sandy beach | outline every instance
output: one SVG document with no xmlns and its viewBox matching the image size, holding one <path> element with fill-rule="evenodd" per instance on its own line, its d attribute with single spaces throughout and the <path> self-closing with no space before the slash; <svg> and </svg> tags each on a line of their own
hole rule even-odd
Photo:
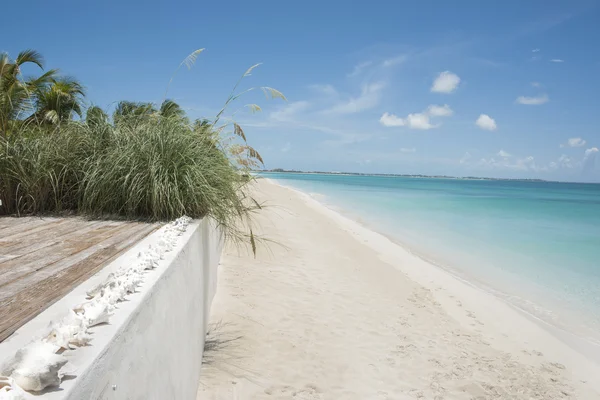
<svg viewBox="0 0 600 400">
<path fill-rule="evenodd" d="M 275 243 L 259 247 L 256 259 L 243 249 L 229 248 L 225 250 L 220 268 L 217 294 L 212 308 L 210 340 L 216 343 L 206 354 L 197 399 L 570 399 L 600 399 L 600 366 L 561 341 L 542 325 L 495 297 L 422 260 L 383 236 L 325 207 L 309 196 L 261 178 L 256 184 L 256 198 L 269 205 L 256 216 L 261 234 Z"/>
</svg>

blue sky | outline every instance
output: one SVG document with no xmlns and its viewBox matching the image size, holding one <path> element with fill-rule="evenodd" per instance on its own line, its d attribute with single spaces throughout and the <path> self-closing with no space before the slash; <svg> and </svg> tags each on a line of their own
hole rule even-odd
<svg viewBox="0 0 600 400">
<path fill-rule="evenodd" d="M 77 77 L 87 86 L 88 100 L 109 110 L 118 99 L 161 102 L 168 81 L 181 60 L 196 48 L 206 48 L 192 70 L 180 70 L 168 93 L 195 117 L 216 115 L 239 76 L 252 64 L 263 62 L 243 83 L 241 88 L 266 85 L 277 88 L 287 96 L 288 102 L 267 100 L 258 92 L 250 92 L 237 106 L 257 102 L 264 110 L 255 116 L 243 111 L 236 114 L 252 145 L 260 151 L 269 168 L 342 171 L 519 177 L 600 182 L 600 131 L 598 123 L 600 84 L 600 2 L 587 0 L 469 1 L 448 2 L 416 0 L 412 1 L 373 1 L 352 5 L 345 1 L 170 2 L 138 1 L 75 2 L 71 1 L 12 3 L 2 7 L 6 16 L 0 28 L 3 50 L 13 55 L 28 47 L 44 53 L 47 66 Z"/>
</svg>

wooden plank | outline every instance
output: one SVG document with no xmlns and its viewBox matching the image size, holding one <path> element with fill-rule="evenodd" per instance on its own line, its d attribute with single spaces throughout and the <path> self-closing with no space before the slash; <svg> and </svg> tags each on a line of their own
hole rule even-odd
<svg viewBox="0 0 600 400">
<path fill-rule="evenodd" d="M 46 266 L 77 253 L 96 243 L 109 238 L 114 235 L 126 225 L 122 222 L 117 222 L 111 221 L 106 225 L 93 229 L 89 226 L 79 231 L 74 240 L 62 240 L 48 246 L 40 248 L 36 251 L 26 252 L 22 255 L 0 263 L 0 291 L 4 285 L 6 285 L 19 277 L 42 269 Z"/>
<path fill-rule="evenodd" d="M 14 218 L 17 220 L 21 220 L 17 223 L 11 224 L 0 230 L 0 238 L 6 238 L 16 233 L 20 233 L 29 231 L 29 230 L 37 228 L 38 226 L 53 223 L 60 219 L 51 217 L 49 218 L 27 217 L 21 218 Z"/>
<path fill-rule="evenodd" d="M 16 246 L 25 247 L 30 245 L 36 243 L 36 237 L 42 232 L 52 231 L 56 229 L 60 229 L 60 225 L 69 225 L 68 220 L 58 220 L 50 223 L 39 225 L 32 229 L 28 229 L 5 237 L 0 238 L 0 254 L 14 258 L 16 253 L 11 248 Z"/>
<path fill-rule="evenodd" d="M 14 233 L 9 236 L 4 236 L 0 238 L 0 244 L 6 242 L 19 242 L 25 239 L 30 239 L 32 236 L 39 235 L 40 232 L 46 232 L 50 229 L 56 229 L 61 226 L 66 226 L 71 225 L 79 221 L 84 222 L 76 218 L 65 218 L 63 219 L 59 219 L 50 224 L 42 224 L 37 226 L 32 229 L 26 231 L 22 230 Z"/>
<path fill-rule="evenodd" d="M 83 233 L 86 229 L 95 228 L 101 226 L 111 224 L 107 221 L 88 221 L 77 219 L 58 225 L 54 225 L 53 229 L 48 229 L 49 225 L 44 225 L 39 231 L 29 235 L 23 240 L 12 240 L 14 236 L 9 239 L 0 239 L 0 253 L 11 258 L 20 257 L 56 243 L 63 240 L 70 235 L 77 235 Z"/>
<path fill-rule="evenodd" d="M 0 234 L 2 229 L 12 226 L 20 224 L 25 223 L 27 218 L 22 218 L 7 216 L 3 216 L 5 217 L 0 217 Z"/>
<path fill-rule="evenodd" d="M 14 331 L 34 317 L 70 291 L 74 287 L 83 282 L 144 237 L 158 228 L 156 224 L 133 224 L 129 230 L 123 229 L 119 233 L 92 246 L 95 251 L 87 251 L 85 257 L 72 258 L 69 263 L 60 266 L 53 270 L 45 269 L 43 275 L 39 275 L 42 279 L 31 279 L 26 285 L 21 282 L 15 282 L 14 287 L 10 290 L 13 294 L 10 298 L 0 299 L 0 342 L 10 336 Z"/>
</svg>

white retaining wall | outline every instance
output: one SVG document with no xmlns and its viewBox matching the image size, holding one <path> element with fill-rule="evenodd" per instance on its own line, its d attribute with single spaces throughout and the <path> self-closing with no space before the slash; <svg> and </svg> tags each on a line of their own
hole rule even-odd
<svg viewBox="0 0 600 400">
<path fill-rule="evenodd" d="M 165 254 L 158 267 L 145 275 L 143 284 L 123 302 L 119 303 L 108 324 L 91 328 L 92 340 L 88 346 L 68 350 L 63 355 L 70 361 L 60 370 L 67 374 L 58 388 L 51 389 L 35 396 L 26 394 L 25 398 L 74 400 L 91 399 L 195 399 L 199 380 L 204 342 L 212 300 L 215 294 L 217 279 L 217 269 L 222 248 L 222 235 L 211 221 L 204 219 L 190 224 L 172 251 Z M 85 300 L 86 291 L 105 281 L 111 272 L 135 262 L 139 252 L 161 239 L 157 231 L 144 239 L 101 271 L 21 328 L 7 340 L 0 344 L 0 363 L 47 330 L 48 324 L 65 316 L 69 309 Z"/>
</svg>

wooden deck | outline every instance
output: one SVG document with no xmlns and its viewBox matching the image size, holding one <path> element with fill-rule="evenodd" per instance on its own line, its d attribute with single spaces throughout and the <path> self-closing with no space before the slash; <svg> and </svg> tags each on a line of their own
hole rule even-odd
<svg viewBox="0 0 600 400">
<path fill-rule="evenodd" d="M 2 217 L 0 221 L 0 343 L 21 326 L 33 318 L 140 240 L 158 228 L 161 225 L 135 222 L 113 221 L 90 221 L 79 218 L 48 218 L 26 217 L 22 218 Z"/>
</svg>

